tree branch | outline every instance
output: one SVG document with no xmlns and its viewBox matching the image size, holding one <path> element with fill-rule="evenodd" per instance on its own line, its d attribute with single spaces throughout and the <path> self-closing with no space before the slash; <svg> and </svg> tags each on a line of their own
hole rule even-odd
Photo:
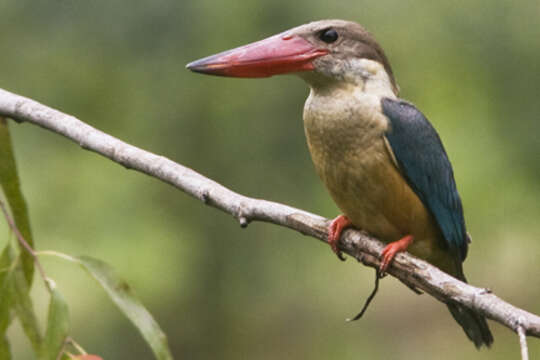
<svg viewBox="0 0 540 360">
<path fill-rule="evenodd" d="M 129 169 L 133 169 L 159 179 L 172 185 L 207 204 L 232 215 L 245 227 L 252 221 L 260 221 L 272 223 L 292 229 L 326 242 L 328 220 L 317 215 L 278 203 L 259 199 L 250 198 L 236 193 L 190 169 L 161 156 L 156 155 L 121 141 L 88 125 L 74 117 L 48 107 L 30 99 L 0 89 L 0 116 L 5 116 L 20 122 L 29 122 L 62 135 L 79 144 L 82 148 L 96 152 Z M 442 302 L 457 302 L 484 316 L 500 323 L 515 332 L 531 336 L 540 337 L 540 317 L 507 303 L 487 289 L 478 288 L 462 282 L 452 277 L 433 266 L 407 253 L 399 253 L 387 272 L 412 288 L 421 289 Z M 339 247 L 346 253 L 371 267 L 378 268 L 380 255 L 384 245 L 381 242 L 359 231 L 347 230 L 342 237 Z"/>
</svg>

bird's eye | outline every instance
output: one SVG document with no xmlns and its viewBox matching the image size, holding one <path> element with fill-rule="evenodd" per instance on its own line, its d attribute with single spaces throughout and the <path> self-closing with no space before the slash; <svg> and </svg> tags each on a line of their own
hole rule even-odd
<svg viewBox="0 0 540 360">
<path fill-rule="evenodd" d="M 329 44 L 334 42 L 338 39 L 338 35 L 337 31 L 331 28 L 327 29 L 326 29 L 320 32 L 319 37 L 322 41 Z"/>
</svg>

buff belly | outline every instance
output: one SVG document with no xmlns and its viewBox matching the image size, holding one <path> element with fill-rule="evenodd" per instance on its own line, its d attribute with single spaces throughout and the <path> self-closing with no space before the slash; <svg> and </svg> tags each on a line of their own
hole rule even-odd
<svg viewBox="0 0 540 360">
<path fill-rule="evenodd" d="M 408 250 L 417 256 L 427 259 L 432 257 L 438 248 L 436 241 L 440 234 L 434 223 L 433 219 L 420 200 L 408 185 L 393 163 L 381 138 L 360 153 L 352 153 L 342 159 L 336 159 L 332 161 L 319 161 L 320 167 L 316 165 L 317 171 L 323 180 L 331 195 L 338 206 L 357 228 L 362 229 L 386 242 L 396 241 L 406 235 L 414 235 L 414 242 Z"/>
</svg>

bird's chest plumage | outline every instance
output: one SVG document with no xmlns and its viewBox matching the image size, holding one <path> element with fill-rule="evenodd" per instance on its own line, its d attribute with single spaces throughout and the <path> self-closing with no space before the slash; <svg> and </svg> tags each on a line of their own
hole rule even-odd
<svg viewBox="0 0 540 360">
<path fill-rule="evenodd" d="M 364 93 L 358 88 L 340 90 L 325 94 L 316 94 L 312 92 L 306 103 L 304 111 L 304 125 L 309 148 L 316 170 L 328 189 L 335 202 L 356 227 L 367 231 L 385 241 L 394 241 L 407 234 L 412 234 L 419 240 L 437 235 L 437 230 L 429 214 L 423 204 L 409 186 L 395 164 L 384 135 L 389 125 L 387 118 L 381 112 L 380 97 Z M 410 250 L 423 257 L 427 257 L 431 251 L 431 242 L 417 241 Z"/>
</svg>

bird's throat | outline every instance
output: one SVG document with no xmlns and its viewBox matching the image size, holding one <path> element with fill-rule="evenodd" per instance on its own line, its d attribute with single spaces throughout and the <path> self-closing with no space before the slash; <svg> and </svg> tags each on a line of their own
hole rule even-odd
<svg viewBox="0 0 540 360">
<path fill-rule="evenodd" d="M 347 83 L 342 83 L 337 86 L 312 87 L 304 108 L 304 124 L 306 136 L 312 152 L 322 153 L 327 157 L 342 157 L 344 152 L 359 151 L 370 146 L 370 143 L 377 139 L 387 130 L 388 120 L 382 115 L 380 97 L 366 92 L 360 86 Z"/>
</svg>

